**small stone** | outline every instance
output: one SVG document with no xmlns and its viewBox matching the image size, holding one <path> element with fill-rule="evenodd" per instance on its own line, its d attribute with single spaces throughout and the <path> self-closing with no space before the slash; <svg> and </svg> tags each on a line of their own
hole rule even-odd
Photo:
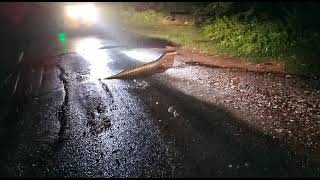
<svg viewBox="0 0 320 180">
<path fill-rule="evenodd" d="M 120 150 L 116 150 L 112 151 L 112 154 L 114 154 L 118 152 Z"/>
<path fill-rule="evenodd" d="M 163 121 L 161 120 L 160 118 L 159 122 Z"/>
<path fill-rule="evenodd" d="M 177 113 L 176 109 L 173 113 L 174 117 L 175 118 L 179 116 L 181 114 Z"/>
<path fill-rule="evenodd" d="M 231 164 L 227 166 L 230 168 L 232 168 L 232 164 Z"/>
<path fill-rule="evenodd" d="M 173 113 L 174 110 L 174 106 L 170 106 L 168 109 L 169 114 L 170 113 Z"/>
<path fill-rule="evenodd" d="M 117 166 L 120 166 L 120 163 L 119 159 L 116 159 L 116 162 Z"/>
<path fill-rule="evenodd" d="M 157 101 L 154 103 L 158 105 L 159 104 Z"/>
<path fill-rule="evenodd" d="M 247 163 L 243 164 L 247 167 L 249 166 L 249 163 Z"/>
</svg>

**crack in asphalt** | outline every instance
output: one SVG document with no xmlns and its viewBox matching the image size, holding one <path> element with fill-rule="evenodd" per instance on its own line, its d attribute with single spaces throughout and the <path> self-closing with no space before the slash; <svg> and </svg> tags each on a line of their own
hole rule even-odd
<svg viewBox="0 0 320 180">
<path fill-rule="evenodd" d="M 69 94 L 68 90 L 69 84 L 66 77 L 67 77 L 67 73 L 66 73 L 64 68 L 60 65 L 62 64 L 57 63 L 57 66 L 60 71 L 60 73 L 58 77 L 61 81 L 63 83 L 63 87 L 64 93 L 63 101 L 58 112 L 58 119 L 60 124 L 60 128 L 58 134 L 58 142 L 62 142 L 66 127 L 67 121 L 66 122 L 67 117 L 66 112 L 67 114 L 67 106 L 69 102 Z"/>
<path fill-rule="evenodd" d="M 100 95 L 102 99 L 100 103 L 98 101 L 100 101 L 100 97 L 94 102 L 98 102 L 98 104 L 93 104 L 94 108 L 87 108 L 86 112 L 87 116 L 87 121 L 86 125 L 89 129 L 89 133 L 94 136 L 96 136 L 104 132 L 110 128 L 112 126 L 111 121 L 109 118 L 109 114 L 111 110 L 106 106 L 108 105 L 112 106 L 114 102 L 113 97 L 107 85 L 103 83 L 100 80 L 100 84 L 104 92 L 106 92 L 107 98 L 105 99 Z M 88 132 L 83 132 L 83 137 L 86 137 L 87 133 Z M 98 97 L 99 95 L 95 96 Z M 102 92 L 98 92 L 101 93 L 103 93 Z"/>
<path fill-rule="evenodd" d="M 101 86 L 106 93 L 108 95 L 111 100 L 111 104 L 114 104 L 114 98 L 111 92 L 110 91 L 110 90 L 107 85 L 100 80 L 99 81 L 99 82 Z"/>
</svg>

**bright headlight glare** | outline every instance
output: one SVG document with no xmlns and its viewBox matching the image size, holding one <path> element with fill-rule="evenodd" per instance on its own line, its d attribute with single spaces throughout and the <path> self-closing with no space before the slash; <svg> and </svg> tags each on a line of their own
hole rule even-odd
<svg viewBox="0 0 320 180">
<path fill-rule="evenodd" d="M 67 14 L 69 18 L 86 21 L 89 22 L 95 22 L 97 19 L 97 11 L 96 7 L 92 4 L 86 4 L 84 5 L 78 5 L 70 6 L 66 7 Z"/>
<path fill-rule="evenodd" d="M 77 8 L 72 6 L 69 6 L 66 8 L 67 14 L 70 18 L 75 19 L 79 16 L 79 11 L 77 11 Z"/>
</svg>

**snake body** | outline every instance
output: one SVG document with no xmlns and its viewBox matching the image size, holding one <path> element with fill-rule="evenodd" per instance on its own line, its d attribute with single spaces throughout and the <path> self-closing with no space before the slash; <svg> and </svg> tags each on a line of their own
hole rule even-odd
<svg viewBox="0 0 320 180">
<path fill-rule="evenodd" d="M 157 73 L 162 72 L 171 67 L 172 67 L 175 55 L 178 53 L 176 52 L 165 52 L 165 53 L 161 55 L 158 59 L 152 62 L 141 65 L 134 67 L 128 69 L 116 74 L 109 77 L 103 79 L 130 79 L 148 75 L 151 75 Z"/>
</svg>

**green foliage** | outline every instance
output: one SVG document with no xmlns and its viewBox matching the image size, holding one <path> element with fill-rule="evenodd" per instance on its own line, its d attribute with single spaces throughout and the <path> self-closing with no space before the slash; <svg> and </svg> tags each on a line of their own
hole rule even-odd
<svg viewBox="0 0 320 180">
<path fill-rule="evenodd" d="M 141 24 L 157 24 L 161 21 L 160 20 L 164 18 L 164 15 L 161 13 L 154 10 L 147 10 L 139 12 L 136 12 L 134 9 L 130 9 L 120 15 L 122 16 L 121 18 L 124 23 Z"/>
<path fill-rule="evenodd" d="M 221 47 L 232 49 L 238 56 L 253 57 L 262 57 L 281 58 L 285 56 L 285 54 L 298 46 L 305 44 L 315 43 L 315 37 L 319 36 L 316 34 L 308 33 L 303 36 L 294 36 L 298 33 L 289 32 L 287 26 L 280 22 L 258 21 L 259 20 L 249 21 L 243 21 L 236 18 L 223 17 L 217 19 L 211 23 L 202 26 L 202 32 L 204 35 L 212 40 L 216 40 Z"/>
<path fill-rule="evenodd" d="M 229 11 L 234 3 L 235 2 L 211 2 L 207 4 L 199 4 L 194 6 L 193 10 L 193 14 L 196 15 L 205 15 L 215 17 L 219 17 L 217 16 L 223 15 Z"/>
</svg>

